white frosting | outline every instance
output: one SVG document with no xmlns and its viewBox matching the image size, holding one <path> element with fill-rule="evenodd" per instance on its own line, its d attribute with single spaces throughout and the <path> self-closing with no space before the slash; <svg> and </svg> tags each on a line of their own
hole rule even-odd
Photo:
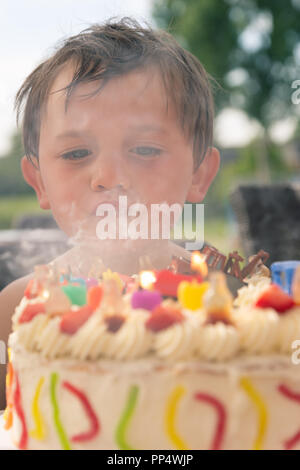
<svg viewBox="0 0 300 470">
<path fill-rule="evenodd" d="M 171 360 L 176 360 L 191 359 L 194 355 L 197 345 L 197 333 L 201 323 L 201 316 L 194 314 L 186 315 L 183 321 L 161 331 L 154 335 L 154 344 L 153 348 L 156 355 L 160 358 Z"/>
<path fill-rule="evenodd" d="M 61 333 L 60 328 L 60 317 L 55 317 L 48 321 L 36 340 L 37 344 L 37 348 L 44 357 L 50 358 L 54 358 L 66 355 L 67 346 L 69 341 L 69 337 Z"/>
<path fill-rule="evenodd" d="M 218 361 L 225 361 L 237 354 L 240 344 L 239 335 L 237 329 L 233 326 L 224 324 L 223 322 L 216 322 L 218 323 L 204 325 L 199 329 L 198 334 L 197 354 L 204 359 Z"/>
<path fill-rule="evenodd" d="M 104 357 L 114 359 L 134 359 L 146 355 L 150 350 L 152 342 L 152 333 L 145 328 L 145 322 L 149 316 L 149 313 L 143 310 L 136 309 L 131 312 L 117 332 L 113 333 L 111 332 L 107 332 L 107 341 L 105 342 Z"/>
<path fill-rule="evenodd" d="M 38 342 L 41 335 L 49 322 L 49 318 L 44 314 L 40 314 L 35 317 L 29 322 L 24 323 L 20 325 L 18 325 L 17 329 L 18 341 L 23 345 L 29 350 L 39 350 L 38 346 Z"/>
<path fill-rule="evenodd" d="M 262 276 L 258 276 L 260 277 L 256 277 L 249 282 L 248 285 L 243 287 L 238 290 L 238 294 L 236 298 L 233 303 L 234 307 L 242 307 L 244 308 L 248 306 L 252 306 L 256 301 L 263 291 L 269 286 L 271 282 L 271 278 Z"/>
<path fill-rule="evenodd" d="M 256 281 L 241 289 L 236 303 L 242 306 L 234 309 L 233 318 L 236 326 L 229 326 L 219 322 L 215 324 L 205 324 L 205 311 L 191 312 L 185 309 L 182 312 L 184 320 L 158 332 L 152 332 L 145 327 L 150 314 L 147 310 L 131 308 L 131 293 L 124 296 L 119 306 L 120 310 L 116 314 L 124 316 L 124 321 L 116 332 L 109 331 L 105 316 L 115 313 L 112 304 L 109 313 L 105 301 L 78 330 L 75 334 L 67 334 L 60 331 L 60 316 L 52 317 L 46 314 L 39 314 L 29 322 L 17 323 L 26 305 L 44 302 L 42 296 L 34 299 L 23 298 L 13 317 L 13 329 L 18 332 L 18 340 L 29 351 L 39 351 L 44 357 L 55 358 L 67 356 L 83 360 L 96 360 L 102 358 L 121 360 L 137 359 L 151 354 L 163 359 L 173 361 L 187 360 L 196 357 L 214 361 L 224 361 L 232 358 L 240 352 L 248 354 L 269 354 L 276 351 L 285 354 L 291 353 L 291 344 L 296 339 L 300 339 L 300 306 L 280 316 L 274 309 L 262 309 L 253 307 L 253 302 L 270 283 L 270 278 L 260 277 Z M 169 299 L 163 301 L 163 307 L 180 308 L 179 303 Z M 80 308 L 72 305 L 73 310 Z"/>
<path fill-rule="evenodd" d="M 275 348 L 277 343 L 279 320 L 278 314 L 272 309 L 248 308 L 242 309 L 234 313 L 234 319 L 240 335 L 241 348 L 248 353 L 266 354 L 272 352 Z"/>
<path fill-rule="evenodd" d="M 292 354 L 292 344 L 294 340 L 300 340 L 300 306 L 297 306 L 288 311 L 287 313 L 280 315 L 279 320 L 278 337 L 277 344 L 277 348 L 281 353 Z"/>
</svg>

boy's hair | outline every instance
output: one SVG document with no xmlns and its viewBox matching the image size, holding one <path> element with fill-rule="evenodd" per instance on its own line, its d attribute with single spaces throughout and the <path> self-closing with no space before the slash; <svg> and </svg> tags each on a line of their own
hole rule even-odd
<svg viewBox="0 0 300 470">
<path fill-rule="evenodd" d="M 194 158 L 194 169 L 198 168 L 206 152 L 212 144 L 213 124 L 213 100 L 208 75 L 203 67 L 196 57 L 181 47 L 169 33 L 159 30 L 155 31 L 149 27 L 143 27 L 134 20 L 125 17 L 120 21 L 109 21 L 103 25 L 95 24 L 76 35 L 65 40 L 53 55 L 38 66 L 26 79 L 17 93 L 15 103 L 18 123 L 22 106 L 25 101 L 23 121 L 23 141 L 25 153 L 30 160 L 32 156 L 38 159 L 39 139 L 42 113 L 48 98 L 50 87 L 64 65 L 68 62 L 75 60 L 76 67 L 72 81 L 66 88 L 66 110 L 71 95 L 75 87 L 80 83 L 95 81 L 100 81 L 96 94 L 111 78 L 119 76 L 136 69 L 140 69 L 152 65 L 156 67 L 160 73 L 167 95 L 174 103 L 183 132 L 192 143 Z"/>
</svg>

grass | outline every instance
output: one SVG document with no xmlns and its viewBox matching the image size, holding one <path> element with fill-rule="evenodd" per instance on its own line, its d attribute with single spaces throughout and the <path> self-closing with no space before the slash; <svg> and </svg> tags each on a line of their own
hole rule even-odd
<svg viewBox="0 0 300 470">
<path fill-rule="evenodd" d="M 27 196 L 23 196 L 7 197 L 0 197 L 0 229 L 9 229 L 13 227 L 13 224 L 16 219 L 21 216 L 28 213 L 38 213 L 40 214 L 44 212 L 40 207 L 35 196 Z"/>
</svg>

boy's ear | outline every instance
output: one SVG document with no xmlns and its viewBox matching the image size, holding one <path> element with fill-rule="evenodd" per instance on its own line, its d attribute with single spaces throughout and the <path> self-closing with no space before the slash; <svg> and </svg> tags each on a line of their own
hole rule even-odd
<svg viewBox="0 0 300 470">
<path fill-rule="evenodd" d="M 39 204 L 42 209 L 50 209 L 50 205 L 44 186 L 40 172 L 39 168 L 34 166 L 32 162 L 24 155 L 21 160 L 21 167 L 24 179 L 35 191 L 38 199 L 39 200 Z"/>
<path fill-rule="evenodd" d="M 219 169 L 220 163 L 220 156 L 219 152 L 215 147 L 211 147 L 207 152 L 198 169 L 194 172 L 192 180 L 192 184 L 188 192 L 186 199 L 188 202 L 197 203 L 201 202 L 204 198 L 207 192 Z"/>
</svg>

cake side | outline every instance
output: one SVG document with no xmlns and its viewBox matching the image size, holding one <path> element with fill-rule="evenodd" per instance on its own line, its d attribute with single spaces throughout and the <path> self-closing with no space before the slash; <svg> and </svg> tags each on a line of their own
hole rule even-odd
<svg viewBox="0 0 300 470">
<path fill-rule="evenodd" d="M 30 353 L 15 343 L 13 334 L 10 339 L 11 355 L 14 371 L 14 378 L 11 392 L 14 396 L 19 386 L 19 405 L 14 407 L 12 435 L 16 445 L 29 449 L 257 449 L 282 449 L 290 447 L 300 449 L 300 440 L 290 443 L 299 430 L 298 402 L 290 397 L 300 389 L 300 369 L 282 355 L 275 355 L 264 359 L 255 357 L 239 358 L 226 364 L 218 364 L 201 361 L 179 362 L 169 365 L 158 359 L 142 359 L 134 361 L 101 361 L 92 362 L 63 359 L 48 360 L 37 353 Z"/>
</svg>

